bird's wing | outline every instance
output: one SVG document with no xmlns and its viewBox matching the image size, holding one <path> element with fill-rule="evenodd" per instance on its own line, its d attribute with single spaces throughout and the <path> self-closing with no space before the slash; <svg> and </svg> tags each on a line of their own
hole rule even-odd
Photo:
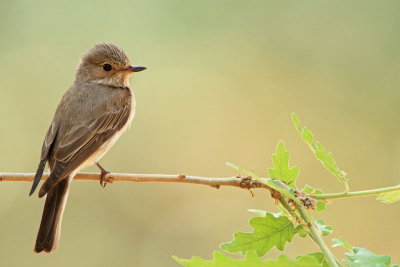
<svg viewBox="0 0 400 267">
<path fill-rule="evenodd" d="M 54 186 L 59 182 L 66 177 L 83 163 L 98 149 L 117 132 L 127 123 L 131 110 L 130 98 L 121 106 L 114 105 L 114 107 L 107 112 L 97 117 L 72 126 L 67 130 L 65 135 L 59 138 L 59 139 L 53 148 L 54 164 L 49 177 L 42 186 L 39 193 L 40 197 L 44 195 Z"/>
<path fill-rule="evenodd" d="M 44 169 L 49 156 L 49 153 L 53 145 L 57 135 L 58 134 L 59 126 L 58 120 L 54 119 L 49 128 L 42 146 L 41 159 L 37 170 L 35 176 L 29 195 L 32 195 L 38 185 L 43 174 Z"/>
</svg>

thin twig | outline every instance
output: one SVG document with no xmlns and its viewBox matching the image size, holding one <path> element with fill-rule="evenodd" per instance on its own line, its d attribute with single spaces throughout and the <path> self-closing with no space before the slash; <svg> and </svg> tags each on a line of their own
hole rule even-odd
<svg viewBox="0 0 400 267">
<path fill-rule="evenodd" d="M 394 186 L 382 188 L 367 190 L 360 191 L 335 193 L 322 194 L 308 195 L 311 197 L 315 199 L 329 199 L 344 198 L 361 196 L 376 195 L 387 192 L 390 192 L 400 190 L 400 185 L 395 185 L 397 186 Z"/>
<path fill-rule="evenodd" d="M 273 190 L 266 185 L 249 177 L 239 177 L 221 178 L 209 177 L 189 176 L 182 174 L 173 175 L 165 174 L 139 174 L 117 173 L 112 173 L 107 175 L 106 179 L 108 183 L 119 182 L 125 181 L 126 182 L 149 183 L 155 183 L 159 182 L 164 183 L 179 183 L 196 184 L 207 185 L 218 189 L 221 186 L 230 186 L 248 189 L 259 188 L 264 188 L 271 191 Z M 32 182 L 35 175 L 34 173 L 0 173 L 0 182 Z M 78 173 L 74 178 L 74 180 L 99 181 L 100 177 L 99 173 Z M 45 172 L 40 180 L 46 180 L 50 174 Z"/>
</svg>

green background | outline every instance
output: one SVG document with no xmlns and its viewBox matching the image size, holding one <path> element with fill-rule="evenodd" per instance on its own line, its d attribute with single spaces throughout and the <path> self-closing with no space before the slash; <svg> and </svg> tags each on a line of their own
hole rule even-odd
<svg viewBox="0 0 400 267">
<path fill-rule="evenodd" d="M 344 187 L 319 164 L 295 131 L 290 120 L 291 111 L 295 111 L 327 149 L 333 152 L 340 168 L 348 173 L 351 189 L 358 190 L 399 184 L 400 168 L 400 89 L 400 37 L 400 3 L 396 1 L 163 1 L 0 1 L 0 145 L 0 172 L 35 172 L 43 139 L 62 94 L 72 82 L 79 57 L 96 42 L 113 42 L 125 50 L 133 63 L 147 66 L 148 70 L 134 75 L 131 82 L 137 99 L 137 114 L 131 128 L 100 162 L 112 172 L 185 174 L 229 177 L 237 174 L 224 163 L 229 161 L 264 176 L 272 165 L 271 156 L 279 139 L 284 139 L 292 155 L 291 163 L 302 167 L 297 185 L 309 184 L 329 192 L 338 192 Z M 179 266 L 170 257 L 175 255 L 185 258 L 195 255 L 209 258 L 222 242 L 231 240 L 234 231 L 250 231 L 248 208 L 276 211 L 267 191 L 255 190 L 255 199 L 248 191 L 231 188 L 214 189 L 197 185 L 115 183 L 102 189 L 97 182 L 73 182 L 64 218 L 61 242 L 58 252 L 48 255 L 35 255 L 32 251 L 44 200 L 28 196 L 30 183 L 0 183 L 0 266 Z M 398 229 L 400 218 L 399 204 L 385 205 L 369 197 L 333 201 L 325 213 L 317 214 L 334 227 L 333 237 L 342 237 L 353 245 L 365 247 L 379 254 L 390 254 L 395 262 L 399 263 Z M 319 249 L 309 240 L 297 238 L 286 248 L 291 258 Z M 274 249 L 268 256 L 274 257 L 280 253 Z M 341 258 L 344 250 L 334 249 Z"/>
</svg>

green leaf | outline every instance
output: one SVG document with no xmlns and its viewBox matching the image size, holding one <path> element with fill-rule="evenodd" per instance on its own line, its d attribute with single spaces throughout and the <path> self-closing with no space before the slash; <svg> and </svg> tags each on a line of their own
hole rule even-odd
<svg viewBox="0 0 400 267">
<path fill-rule="evenodd" d="M 298 230 L 294 226 L 292 222 L 285 216 L 275 217 L 272 213 L 267 213 L 265 217 L 256 217 L 250 220 L 250 225 L 254 228 L 254 232 L 248 233 L 238 232 L 234 234 L 234 240 L 230 242 L 224 243 L 221 246 L 222 249 L 232 253 L 240 252 L 245 255 L 249 251 L 256 251 L 259 256 L 265 255 L 271 248 L 276 247 L 280 250 L 283 251 L 286 242 L 290 242 Z"/>
<path fill-rule="evenodd" d="M 327 169 L 333 174 L 341 181 L 345 181 L 345 179 L 342 175 L 343 172 L 338 168 L 336 163 L 331 152 L 327 151 L 320 143 L 316 142 L 314 145 L 315 150 L 314 152 L 317 158 L 318 159 L 322 162 L 326 169 Z"/>
<path fill-rule="evenodd" d="M 320 143 L 315 141 L 313 135 L 311 131 L 305 127 L 301 127 L 300 120 L 296 113 L 292 113 L 292 120 L 296 130 L 300 133 L 302 140 L 308 144 L 310 148 L 314 153 L 317 159 L 322 163 L 325 168 L 335 176 L 336 176 L 339 181 L 343 182 L 347 182 L 346 173 L 338 168 L 333 156 L 331 152 L 327 151 Z"/>
<path fill-rule="evenodd" d="M 307 185 L 305 185 L 305 187 L 301 190 L 305 193 L 311 196 L 312 196 L 316 194 L 323 194 L 323 191 L 321 189 L 317 189 Z M 316 205 L 317 203 L 316 209 L 317 211 L 321 211 L 325 210 L 326 206 L 326 202 L 323 200 L 316 200 Z"/>
<path fill-rule="evenodd" d="M 332 247 L 342 247 L 346 249 L 346 250 L 353 251 L 352 248 L 352 246 L 350 244 L 343 240 L 338 238 L 333 238 L 332 241 Z"/>
<path fill-rule="evenodd" d="M 353 248 L 353 253 L 345 253 L 349 260 L 344 260 L 342 261 L 350 267 L 384 267 L 389 266 L 394 267 L 398 267 L 398 265 L 389 265 L 391 262 L 391 257 L 386 255 L 377 255 L 370 251 L 364 248 L 354 247 Z"/>
<path fill-rule="evenodd" d="M 254 213 L 260 216 L 265 217 L 268 212 L 269 214 L 269 212 L 263 210 L 253 209 L 248 209 L 247 211 Z M 279 212 L 275 213 L 271 213 L 275 218 L 277 218 L 284 215 L 284 214 L 281 213 L 283 212 Z"/>
<path fill-rule="evenodd" d="M 189 260 L 183 259 L 173 256 L 174 259 L 181 264 L 186 267 L 243 267 L 253 266 L 256 267 L 267 267 L 266 263 L 259 258 L 256 253 L 252 252 L 247 253 L 245 259 L 237 259 L 231 258 L 220 252 L 216 251 L 212 254 L 214 256 L 212 260 L 205 260 L 199 257 L 193 257 Z"/>
<path fill-rule="evenodd" d="M 280 255 L 277 260 L 268 260 L 264 262 L 266 263 L 265 267 L 329 267 L 328 263 L 326 261 L 325 257 L 322 253 L 318 252 L 317 253 L 307 254 L 309 255 L 300 256 L 296 257 L 296 260 L 291 260 L 285 255 Z"/>
<path fill-rule="evenodd" d="M 293 112 L 292 115 L 292 120 L 295 127 L 297 131 L 301 132 L 301 129 L 300 122 L 299 118 L 297 114 Z"/>
<path fill-rule="evenodd" d="M 280 180 L 286 183 L 292 187 L 295 187 L 295 183 L 300 171 L 299 167 L 295 166 L 296 167 L 289 168 L 289 152 L 287 152 L 285 146 L 285 141 L 279 141 L 276 149 L 276 153 L 272 157 L 274 168 L 269 168 L 268 171 L 269 177 Z"/>
<path fill-rule="evenodd" d="M 398 201 L 400 201 L 400 190 L 395 191 L 382 193 L 378 195 L 377 200 L 379 200 L 386 204 L 390 204 L 394 203 Z"/>
<path fill-rule="evenodd" d="M 327 260 L 326 259 L 324 254 L 320 252 L 314 252 L 316 253 L 312 253 L 305 256 L 303 257 L 311 256 L 309 257 L 314 257 L 317 261 L 320 264 L 324 267 L 329 267 L 329 264 Z"/>
<path fill-rule="evenodd" d="M 308 229 L 306 229 L 303 225 L 299 225 L 296 227 L 298 230 L 298 235 L 303 238 L 307 237 L 307 236 L 309 233 Z"/>
<path fill-rule="evenodd" d="M 178 258 L 180 257 L 173 256 L 174 259 L 181 264 L 186 267 L 328 267 L 325 259 L 323 254 L 319 252 L 297 257 L 296 260 L 290 260 L 286 255 L 280 255 L 277 260 L 263 260 L 258 257 L 254 252 L 247 253 L 245 259 L 234 259 L 227 256 L 220 252 L 216 251 L 213 254 L 213 259 L 209 260 L 205 260 L 198 257 L 194 257 L 189 260 Z"/>
<path fill-rule="evenodd" d="M 226 162 L 226 165 L 235 169 L 240 172 L 252 177 L 253 178 L 255 179 L 263 182 L 262 179 L 252 172 L 249 171 L 237 166 L 237 165 L 234 164 L 229 162 Z"/>
<path fill-rule="evenodd" d="M 252 212 L 257 214 L 257 215 L 265 217 L 265 216 L 267 213 L 266 211 L 255 209 L 248 209 L 249 212 Z"/>
<path fill-rule="evenodd" d="M 321 232 L 323 236 L 326 236 L 330 234 L 333 230 L 332 226 L 328 225 L 325 225 L 323 220 L 315 220 L 314 223 L 318 228 Z"/>
<path fill-rule="evenodd" d="M 314 137 L 311 131 L 305 127 L 304 127 L 301 133 L 301 136 L 303 140 L 304 141 L 311 146 L 313 146 Z"/>
</svg>

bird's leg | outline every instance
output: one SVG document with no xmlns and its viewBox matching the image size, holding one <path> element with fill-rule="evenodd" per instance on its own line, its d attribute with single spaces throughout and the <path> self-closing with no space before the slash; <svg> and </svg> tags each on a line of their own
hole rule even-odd
<svg viewBox="0 0 400 267">
<path fill-rule="evenodd" d="M 95 163 L 97 167 L 101 170 L 100 179 L 100 184 L 104 189 L 105 185 L 106 187 L 107 181 L 106 177 L 110 172 L 106 170 L 97 162 Z"/>
</svg>

